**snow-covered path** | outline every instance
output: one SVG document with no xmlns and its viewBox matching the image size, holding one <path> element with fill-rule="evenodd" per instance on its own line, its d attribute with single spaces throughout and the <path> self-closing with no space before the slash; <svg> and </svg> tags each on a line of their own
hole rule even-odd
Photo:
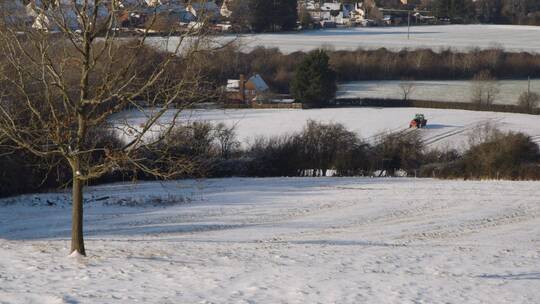
<svg viewBox="0 0 540 304">
<path fill-rule="evenodd" d="M 25 196 L 0 202 L 0 303 L 343 303 L 540 303 L 540 182 L 483 182 L 443 181 L 423 179 L 303 178 L 234 179 L 98 186 L 89 191 L 86 216 L 88 259 L 68 258 L 69 210 L 64 193 Z M 132 207 L 117 206 L 116 201 Z M 149 201 L 152 206 L 141 206 Z"/>
</svg>

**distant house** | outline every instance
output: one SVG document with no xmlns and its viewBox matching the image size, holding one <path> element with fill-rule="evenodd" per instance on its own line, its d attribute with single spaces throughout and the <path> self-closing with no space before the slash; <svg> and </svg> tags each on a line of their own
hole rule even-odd
<svg viewBox="0 0 540 304">
<path fill-rule="evenodd" d="M 350 1 L 346 2 L 336 0 L 324 2 L 309 0 L 299 0 L 299 10 L 306 10 L 309 14 L 314 22 L 319 24 L 323 27 L 328 27 L 348 25 L 356 25 L 367 26 L 377 24 L 379 20 L 383 17 L 376 5 L 374 1 L 364 1 L 354 2 Z M 395 0 L 399 2 L 400 0 Z"/>
<path fill-rule="evenodd" d="M 350 4 L 343 4 L 338 1 L 320 3 L 312 1 L 305 1 L 300 4 L 300 6 L 307 10 L 313 20 L 320 23 L 324 27 L 332 27 L 337 24 L 342 25 L 350 23 L 351 14 L 355 6 L 356 5 Z"/>
<path fill-rule="evenodd" d="M 220 13 L 223 17 L 227 18 L 231 17 L 232 14 L 231 5 L 232 0 L 224 0 L 222 5 L 220 9 Z"/>
<path fill-rule="evenodd" d="M 45 31 L 52 30 L 58 30 L 60 22 L 64 26 L 73 30 L 80 28 L 79 12 L 77 12 L 77 8 L 70 3 L 61 1 L 49 2 L 45 1 L 31 0 L 25 7 L 27 18 L 29 18 L 32 28 Z M 104 3 L 97 6 L 97 21 L 100 23 L 106 21 L 111 8 Z M 89 13 L 94 11 L 94 6 L 90 5 L 87 8 Z"/>
<path fill-rule="evenodd" d="M 228 102 L 233 103 L 250 103 L 256 100 L 259 100 L 267 94 L 270 93 L 269 87 L 262 77 L 258 73 L 246 80 L 244 75 L 240 75 L 240 79 L 229 79 L 225 88 L 225 92 L 227 97 Z"/>
<path fill-rule="evenodd" d="M 182 3 L 170 2 L 169 3 L 156 5 L 155 7 L 150 6 L 146 7 L 142 6 L 132 8 L 129 12 L 129 18 L 127 24 L 134 27 L 142 27 L 147 28 L 152 32 L 168 32 L 172 30 L 178 29 L 179 26 L 183 24 L 189 24 L 197 19 Z M 123 26 L 126 26 L 126 22 L 122 22 Z"/>
<path fill-rule="evenodd" d="M 187 5 L 186 10 L 190 13 L 196 18 L 198 19 L 202 17 L 210 20 L 215 21 L 221 17 L 220 8 L 215 2 L 211 1 L 205 1 L 201 2 L 193 2 Z"/>
<path fill-rule="evenodd" d="M 358 3 L 352 4 L 349 4 L 352 6 L 350 12 L 351 22 L 355 24 L 366 25 L 366 12 L 364 6 L 362 2 Z"/>
</svg>

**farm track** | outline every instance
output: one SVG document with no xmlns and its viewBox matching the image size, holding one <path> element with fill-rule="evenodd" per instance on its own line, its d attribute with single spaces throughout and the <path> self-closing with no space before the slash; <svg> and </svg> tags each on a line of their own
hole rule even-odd
<svg viewBox="0 0 540 304">
<path fill-rule="evenodd" d="M 540 135 L 534 135 L 536 136 L 532 136 L 530 137 L 532 141 L 540 145 Z"/>
<path fill-rule="evenodd" d="M 462 134 L 466 132 L 474 130 L 474 129 L 486 124 L 495 123 L 504 119 L 502 118 L 489 118 L 491 119 L 486 119 L 478 122 L 474 122 L 466 125 L 462 127 L 451 130 L 441 133 L 435 135 L 430 137 L 424 138 L 423 141 L 424 145 L 428 146 L 451 137 Z"/>
<path fill-rule="evenodd" d="M 481 232 L 488 229 L 492 229 L 508 225 L 518 224 L 523 222 L 537 220 L 540 216 L 540 209 L 527 209 L 518 207 L 507 210 L 503 213 L 489 217 L 483 217 L 461 222 L 459 225 L 441 225 L 432 229 L 403 236 L 402 239 L 415 240 L 427 240 L 442 239 L 457 238 Z"/>
<path fill-rule="evenodd" d="M 423 136 L 422 141 L 424 145 L 428 146 L 453 137 L 457 135 L 461 135 L 474 129 L 486 124 L 495 124 L 503 120 L 505 118 L 490 118 L 482 120 L 467 124 L 463 126 L 457 127 L 453 127 L 449 130 L 443 132 L 430 135 Z M 378 144 L 382 138 L 378 138 L 383 134 L 394 134 L 403 136 L 407 136 L 411 134 L 424 131 L 430 129 L 420 129 L 401 127 L 391 129 L 381 134 L 377 134 L 366 139 L 377 144 Z M 540 142 L 540 135 L 536 136 L 531 136 L 532 140 L 536 142 Z"/>
</svg>

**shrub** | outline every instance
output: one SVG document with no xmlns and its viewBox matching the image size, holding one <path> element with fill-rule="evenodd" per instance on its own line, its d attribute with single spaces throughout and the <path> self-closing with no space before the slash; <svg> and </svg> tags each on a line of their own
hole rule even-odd
<svg viewBox="0 0 540 304">
<path fill-rule="evenodd" d="M 529 136 L 521 133 L 508 133 L 498 135 L 485 142 L 472 147 L 464 154 L 462 161 L 465 172 L 463 175 L 474 178 L 491 178 L 520 179 L 523 168 L 537 165 L 540 160 L 540 150 L 537 144 L 533 142 Z"/>
<path fill-rule="evenodd" d="M 540 100 L 540 95 L 536 93 L 532 92 L 523 92 L 519 97 L 518 102 L 518 106 L 522 108 L 526 111 L 530 113 L 531 113 L 535 110 L 534 109 L 538 107 Z"/>
<path fill-rule="evenodd" d="M 375 157 L 374 158 L 374 167 L 387 171 L 388 174 L 393 175 L 398 169 L 402 169 L 406 171 L 410 171 L 418 169 L 423 164 L 424 156 L 424 147 L 421 138 L 417 132 L 408 133 L 398 132 L 397 133 L 393 133 L 381 135 L 378 141 L 378 143 L 374 148 Z"/>
<path fill-rule="evenodd" d="M 299 142 L 296 136 L 276 136 L 278 137 L 265 138 L 261 137 L 257 138 L 247 153 L 250 160 L 247 170 L 248 175 L 261 177 L 278 176 L 299 176 L 301 169 L 300 147 Z"/>
<path fill-rule="evenodd" d="M 304 169 L 316 169 L 313 171 L 314 175 L 317 170 L 321 170 L 323 176 L 326 176 L 329 169 L 334 169 L 338 163 L 343 172 L 350 165 L 346 163 L 346 159 L 352 159 L 351 154 L 355 147 L 360 146 L 360 141 L 354 133 L 346 129 L 342 124 L 334 123 L 325 124 L 313 121 L 309 121 L 304 129 L 298 136 L 298 141 L 300 146 L 302 163 Z"/>
</svg>

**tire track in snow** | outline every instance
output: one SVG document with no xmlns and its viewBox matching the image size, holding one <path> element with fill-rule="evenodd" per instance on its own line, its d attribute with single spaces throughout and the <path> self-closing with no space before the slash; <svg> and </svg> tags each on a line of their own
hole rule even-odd
<svg viewBox="0 0 540 304">
<path fill-rule="evenodd" d="M 489 217 L 484 217 L 470 220 L 459 223 L 459 225 L 445 225 L 436 229 L 431 230 L 424 232 L 420 232 L 408 235 L 402 236 L 403 239 L 412 240 L 433 240 L 453 238 L 457 238 L 468 235 L 481 232 L 482 230 L 491 229 L 502 226 L 515 224 L 540 218 L 540 209 L 536 209 L 519 207 L 509 209 L 504 213 Z"/>
<path fill-rule="evenodd" d="M 488 123 L 495 123 L 499 122 L 505 118 L 489 118 L 484 120 L 467 124 L 461 127 L 457 127 L 451 130 L 445 132 L 439 133 L 433 136 L 429 137 L 423 139 L 423 144 L 427 146 L 433 144 L 442 140 L 447 139 L 453 136 L 461 134 L 474 129 Z"/>
<path fill-rule="evenodd" d="M 530 136 L 531 140 L 536 143 L 540 145 L 540 135 L 536 135 L 534 136 Z"/>
</svg>

